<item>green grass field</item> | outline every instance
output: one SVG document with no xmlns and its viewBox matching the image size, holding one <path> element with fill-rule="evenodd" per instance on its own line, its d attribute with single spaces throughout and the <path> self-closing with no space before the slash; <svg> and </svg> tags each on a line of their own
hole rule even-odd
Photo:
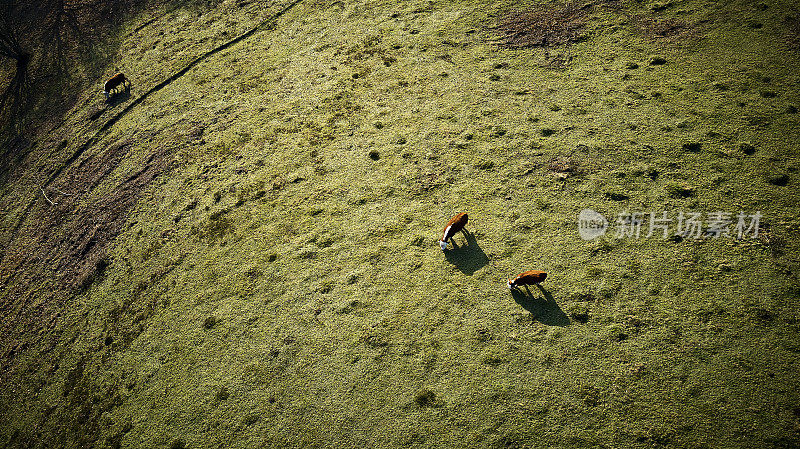
<svg viewBox="0 0 800 449">
<path fill-rule="evenodd" d="M 509 16 L 534 9 L 538 2 L 333 2 L 308 0 L 295 4 L 245 38 L 204 58 L 163 87 L 150 91 L 200 56 L 252 29 L 286 5 L 228 1 L 146 14 L 132 19 L 120 32 L 116 66 L 130 76 L 134 87 L 104 105 L 99 80 L 90 80 L 75 106 L 50 132 L 36 136 L 19 177 L 2 186 L 3 322 L 0 441 L 2 447 L 246 448 L 263 447 L 593 447 L 788 448 L 800 445 L 800 247 L 798 10 L 792 1 L 598 1 L 581 3 L 573 38 L 541 48 L 508 41 Z M 732 213 L 731 236 L 700 239 L 648 237 L 648 214 L 639 237 L 618 238 L 617 216 L 627 213 Z M 454 237 L 459 248 L 441 251 L 436 243 L 448 218 L 467 211 L 472 238 Z M 578 213 L 592 208 L 611 222 L 606 236 L 584 241 L 578 233 Z M 506 288 L 506 279 L 531 268 L 549 272 L 542 286 L 515 294 Z M 737 213 L 762 214 L 759 236 L 734 237 Z"/>
</svg>

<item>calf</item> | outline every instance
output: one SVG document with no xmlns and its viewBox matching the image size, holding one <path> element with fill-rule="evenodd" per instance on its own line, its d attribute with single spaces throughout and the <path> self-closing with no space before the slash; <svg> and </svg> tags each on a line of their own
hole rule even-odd
<svg viewBox="0 0 800 449">
<path fill-rule="evenodd" d="M 532 270 L 521 273 L 513 279 L 508 279 L 508 289 L 516 289 L 523 285 L 533 285 L 538 284 L 544 281 L 547 276 L 547 273 L 537 270 Z"/>
<path fill-rule="evenodd" d="M 112 90 L 116 89 L 118 86 L 122 85 L 129 89 L 131 84 L 130 82 L 123 73 L 118 73 L 112 77 L 105 82 L 103 94 L 108 98 Z M 127 86 L 124 84 L 127 83 Z"/>
<path fill-rule="evenodd" d="M 468 215 L 465 213 L 459 213 L 448 222 L 445 227 L 443 231 L 443 235 L 439 243 L 442 250 L 445 250 L 447 247 L 447 242 L 452 239 L 453 236 L 460 231 L 463 231 L 464 227 L 467 223 L 468 219 Z"/>
</svg>

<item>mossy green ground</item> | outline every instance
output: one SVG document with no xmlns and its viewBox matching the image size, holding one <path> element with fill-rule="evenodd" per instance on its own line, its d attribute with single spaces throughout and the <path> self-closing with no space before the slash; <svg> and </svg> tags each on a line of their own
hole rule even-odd
<svg viewBox="0 0 800 449">
<path fill-rule="evenodd" d="M 114 145 L 129 145 L 128 155 L 98 186 L 74 199 L 85 205 L 103 199 L 164 148 L 175 162 L 143 195 L 110 251 L 104 276 L 66 303 L 56 328 L 64 345 L 43 356 L 33 347 L 15 361 L 14 380 L 1 394 L 0 444 L 80 447 L 90 421 L 94 447 L 789 447 L 800 444 L 798 236 L 799 65 L 796 51 L 785 42 L 792 2 L 677 1 L 660 4 L 596 2 L 582 42 L 549 50 L 504 48 L 493 30 L 504 12 L 527 6 L 514 2 L 301 2 L 263 31 L 207 59 L 127 113 L 79 159 L 94 157 Z M 201 53 L 249 29 L 275 9 L 224 1 L 214 9 L 177 9 L 136 32 L 136 20 L 122 42 L 117 65 L 134 80 L 132 98 L 176 72 Z M 640 238 L 581 240 L 576 215 L 587 207 L 613 220 L 620 212 L 762 212 L 760 238 L 683 239 Z M 75 133 L 66 149 L 38 148 L 41 168 L 65 159 L 101 125 L 87 119 L 101 101 L 93 85 L 56 133 Z M 462 210 L 470 215 L 471 246 L 443 253 L 435 243 L 446 220 Z M 691 28 L 685 35 L 661 39 L 638 31 L 638 16 L 680 20 Z M 528 268 L 548 271 L 548 280 L 528 298 L 508 292 L 505 279 Z M 32 202 L 34 173 L 2 192 Z M 568 61 L 564 68 L 547 67 L 554 53 Z M 2 225 L 8 230 L 21 212 L 8 211 Z"/>
</svg>

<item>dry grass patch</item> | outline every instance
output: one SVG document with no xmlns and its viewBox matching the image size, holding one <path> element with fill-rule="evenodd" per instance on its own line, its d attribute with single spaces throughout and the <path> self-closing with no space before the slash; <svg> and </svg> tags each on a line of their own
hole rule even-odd
<svg viewBox="0 0 800 449">
<path fill-rule="evenodd" d="M 501 18 L 498 28 L 501 34 L 502 45 L 512 48 L 541 47 L 546 48 L 578 42 L 584 38 L 584 29 L 589 19 L 588 14 L 591 4 L 583 5 L 573 2 L 559 4 L 547 4 L 537 5 L 531 9 L 522 11 L 513 11 L 506 14 Z"/>
<path fill-rule="evenodd" d="M 695 25 L 689 23 L 675 18 L 660 18 L 649 15 L 636 15 L 631 18 L 631 24 L 637 34 L 649 39 L 678 39 L 697 38 L 699 35 Z"/>
</svg>

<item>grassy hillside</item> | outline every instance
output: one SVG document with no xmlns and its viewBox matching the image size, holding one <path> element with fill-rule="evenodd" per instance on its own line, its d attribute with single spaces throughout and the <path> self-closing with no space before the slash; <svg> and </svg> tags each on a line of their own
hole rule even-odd
<svg viewBox="0 0 800 449">
<path fill-rule="evenodd" d="M 793 447 L 800 443 L 800 315 L 798 183 L 800 14 L 791 1 L 598 1 L 575 4 L 527 2 L 355 2 L 303 1 L 272 5 L 233 0 L 147 13 L 126 24 L 115 65 L 133 80 L 133 88 L 105 103 L 97 80 L 53 130 L 32 139 L 32 150 L 1 190 L 2 308 L 0 446 L 12 447 Z M 739 212 L 763 214 L 758 237 L 683 238 L 647 236 L 649 214 L 638 237 L 616 237 L 619 213 L 732 213 L 731 234 Z M 446 221 L 458 212 L 469 212 L 472 237 L 456 236 L 457 248 L 441 251 L 436 242 Z M 584 241 L 578 233 L 578 213 L 588 207 L 611 222 L 606 236 Z M 549 272 L 542 287 L 510 293 L 505 279 L 530 268 Z"/>
</svg>

